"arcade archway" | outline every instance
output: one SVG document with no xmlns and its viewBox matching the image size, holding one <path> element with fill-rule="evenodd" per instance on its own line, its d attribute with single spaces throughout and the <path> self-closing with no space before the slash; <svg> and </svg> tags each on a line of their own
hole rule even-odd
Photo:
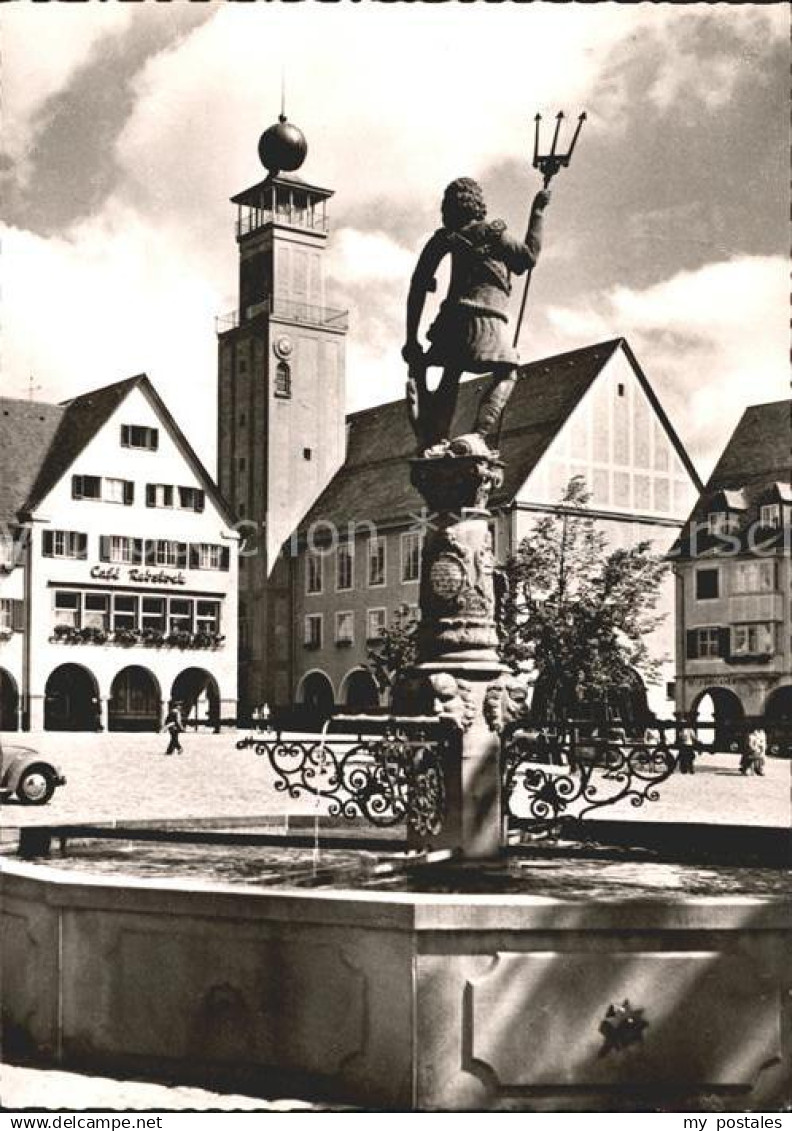
<svg viewBox="0 0 792 1131">
<path fill-rule="evenodd" d="M 313 720 L 322 722 L 328 718 L 332 713 L 335 703 L 333 688 L 329 679 L 323 672 L 312 671 L 303 678 L 298 693 L 298 700 L 306 713 Z"/>
<path fill-rule="evenodd" d="M 220 720 L 220 698 L 218 686 L 214 677 L 204 669 L 194 667 L 183 670 L 174 680 L 171 691 L 171 700 L 181 703 L 183 721 L 218 727 Z"/>
<path fill-rule="evenodd" d="M 149 670 L 140 666 L 129 666 L 118 673 L 112 683 L 109 706 L 108 727 L 109 731 L 156 731 L 160 729 L 161 721 L 161 692 L 157 680 Z"/>
<path fill-rule="evenodd" d="M 347 675 L 342 688 L 342 700 L 345 706 L 354 710 L 377 710 L 381 704 L 376 683 L 370 672 L 358 668 Z"/>
<path fill-rule="evenodd" d="M 775 690 L 769 695 L 765 705 L 764 717 L 766 730 L 771 747 L 777 748 L 777 752 L 787 757 L 792 756 L 792 686 L 784 686 Z"/>
<path fill-rule="evenodd" d="M 727 689 L 714 687 L 706 689 L 694 700 L 691 713 L 695 720 L 700 740 L 706 743 L 712 743 L 716 749 L 728 750 L 734 743 L 740 741 L 744 716 L 744 710 L 738 695 Z"/>
<path fill-rule="evenodd" d="M 78 664 L 69 663 L 61 665 L 50 674 L 45 687 L 44 729 L 54 731 L 95 731 L 101 727 L 99 691 L 95 678 L 90 671 Z"/>
<path fill-rule="evenodd" d="M 16 682 L 11 674 L 4 669 L 0 668 L 0 731 L 16 731 L 18 727 L 19 692 Z"/>
</svg>

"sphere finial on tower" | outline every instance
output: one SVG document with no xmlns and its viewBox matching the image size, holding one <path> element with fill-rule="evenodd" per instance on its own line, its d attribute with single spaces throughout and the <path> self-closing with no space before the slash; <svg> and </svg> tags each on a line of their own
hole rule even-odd
<svg viewBox="0 0 792 1131">
<path fill-rule="evenodd" d="M 269 127 L 261 136 L 258 146 L 259 159 L 271 176 L 276 176 L 281 172 L 292 172 L 300 168 L 306 158 L 308 146 L 304 135 L 300 129 L 288 121 L 283 106 L 277 123 Z"/>
</svg>

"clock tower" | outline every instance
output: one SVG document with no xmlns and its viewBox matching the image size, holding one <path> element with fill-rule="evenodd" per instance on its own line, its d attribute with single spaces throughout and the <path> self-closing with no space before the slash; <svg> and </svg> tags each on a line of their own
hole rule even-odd
<svg viewBox="0 0 792 1131">
<path fill-rule="evenodd" d="M 292 701 L 292 651 L 291 566 L 287 541 L 300 520 L 343 463 L 345 455 L 345 343 L 348 315 L 325 305 L 324 260 L 328 234 L 327 203 L 333 192 L 308 183 L 296 174 L 308 153 L 304 135 L 281 114 L 279 121 L 262 134 L 258 152 L 268 176 L 230 199 L 237 207 L 236 236 L 239 252 L 239 309 L 218 319 L 218 483 L 237 518 L 242 541 L 239 582 L 240 646 L 240 700 L 243 712 L 262 702 L 284 705 Z"/>
</svg>

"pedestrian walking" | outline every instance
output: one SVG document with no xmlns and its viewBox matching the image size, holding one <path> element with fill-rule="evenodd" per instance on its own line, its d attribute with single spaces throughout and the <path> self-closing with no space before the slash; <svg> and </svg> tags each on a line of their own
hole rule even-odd
<svg viewBox="0 0 792 1131">
<path fill-rule="evenodd" d="M 745 776 L 750 773 L 759 776 L 763 776 L 767 746 L 767 734 L 761 726 L 756 726 L 750 731 L 747 742 L 747 747 L 742 756 L 740 766 L 740 773 Z"/>
<path fill-rule="evenodd" d="M 163 731 L 167 731 L 170 737 L 168 747 L 165 752 L 166 755 L 171 755 L 175 753 L 182 754 L 183 750 L 180 740 L 180 736 L 184 729 L 181 711 L 181 705 L 178 703 L 172 703 L 165 720 Z"/>
<path fill-rule="evenodd" d="M 689 721 L 683 717 L 678 728 L 677 744 L 679 751 L 678 765 L 681 774 L 695 774 L 695 763 L 697 738 L 695 730 Z"/>
<path fill-rule="evenodd" d="M 270 731 L 270 724 L 271 712 L 268 703 L 264 702 L 259 709 L 260 728 L 266 731 Z"/>
</svg>

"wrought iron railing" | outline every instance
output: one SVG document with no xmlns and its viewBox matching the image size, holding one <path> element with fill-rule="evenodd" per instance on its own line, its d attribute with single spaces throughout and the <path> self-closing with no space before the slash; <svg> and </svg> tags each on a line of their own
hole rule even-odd
<svg viewBox="0 0 792 1131">
<path fill-rule="evenodd" d="M 553 825 L 566 815 L 581 819 L 595 811 L 625 800 L 636 807 L 659 799 L 658 787 L 680 767 L 680 747 L 670 744 L 663 736 L 648 742 L 638 740 L 582 737 L 574 729 L 562 736 L 550 735 L 524 727 L 518 727 L 504 737 L 502 754 L 504 801 L 509 816 L 524 824 Z"/>
<path fill-rule="evenodd" d="M 459 733 L 434 717 L 334 716 L 325 735 L 313 737 L 291 737 L 280 734 L 252 736 L 239 742 L 238 747 L 252 747 L 256 754 L 267 757 L 276 777 L 275 788 L 295 799 L 308 796 L 327 803 L 324 812 L 351 820 L 362 818 L 377 827 L 384 828 L 406 823 L 418 836 L 434 836 L 442 830 L 446 801 L 443 760 Z"/>
</svg>

